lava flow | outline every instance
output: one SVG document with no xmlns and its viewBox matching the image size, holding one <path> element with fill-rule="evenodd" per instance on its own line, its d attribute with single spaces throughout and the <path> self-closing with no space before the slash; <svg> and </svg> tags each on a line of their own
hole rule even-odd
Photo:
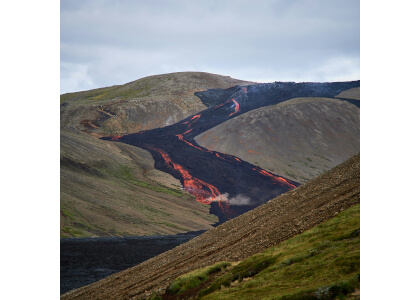
<svg viewBox="0 0 400 300">
<path fill-rule="evenodd" d="M 282 177 L 276 175 L 272 175 L 272 174 L 262 169 L 258 169 L 254 168 L 252 169 L 254 170 L 265 176 L 270 177 L 272 180 L 280 182 L 284 184 L 286 184 L 291 187 L 290 189 L 296 188 L 296 186 L 288 181 L 288 180 Z"/>
<path fill-rule="evenodd" d="M 229 117 L 235 114 L 239 111 L 239 103 L 234 99 L 231 100 L 235 103 L 235 111 L 229 115 Z"/>
<path fill-rule="evenodd" d="M 321 97 L 332 98 L 345 90 L 360 86 L 360 81 L 355 82 L 327 83 L 275 83 L 251 85 L 244 87 L 237 86 L 226 90 L 216 89 L 194 93 L 208 108 L 175 124 L 123 136 L 107 137 L 102 139 L 120 142 L 149 150 L 153 155 L 155 162 L 155 168 L 170 174 L 180 180 L 185 190 L 195 196 L 197 201 L 210 205 L 210 213 L 217 215 L 221 223 L 248 211 L 298 186 L 296 182 L 268 172 L 258 167 L 231 155 L 209 150 L 198 145 L 195 139 L 198 135 L 220 124 L 251 110 L 280 103 L 284 101 L 298 97 Z"/>
<path fill-rule="evenodd" d="M 230 219 L 229 215 L 233 213 L 230 210 L 228 202 L 223 198 L 217 188 L 214 186 L 190 175 L 191 174 L 180 165 L 172 161 L 168 154 L 160 149 L 152 148 L 153 150 L 158 152 L 162 157 L 167 165 L 174 169 L 180 173 L 183 179 L 183 185 L 185 190 L 196 197 L 196 201 L 200 202 L 204 204 L 209 204 L 213 202 L 217 202 L 221 209 L 228 219 Z"/>
</svg>

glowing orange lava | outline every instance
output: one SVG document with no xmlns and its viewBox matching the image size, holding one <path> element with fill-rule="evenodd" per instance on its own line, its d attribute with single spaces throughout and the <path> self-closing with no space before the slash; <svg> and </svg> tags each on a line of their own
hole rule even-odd
<svg viewBox="0 0 400 300">
<path fill-rule="evenodd" d="M 226 159 L 222 157 L 217 153 L 215 153 L 217 157 L 222 159 L 225 160 L 226 160 Z"/>
<path fill-rule="evenodd" d="M 161 154 L 161 155 L 168 166 L 180 172 L 184 181 L 183 185 L 185 189 L 196 197 L 196 201 L 200 202 L 204 204 L 209 204 L 214 201 L 218 201 L 218 204 L 226 216 L 229 212 L 229 205 L 227 201 L 223 201 L 223 198 L 217 188 L 212 185 L 190 175 L 191 174 L 180 165 L 172 161 L 167 153 L 160 149 L 152 148 L 154 150 Z M 208 191 L 204 189 L 205 186 Z"/>
<path fill-rule="evenodd" d="M 185 131 L 183 134 L 183 135 L 188 133 L 192 131 L 194 129 L 192 129 Z"/>
<path fill-rule="evenodd" d="M 194 122 L 189 123 L 188 126 L 189 127 L 198 120 L 201 116 L 201 114 L 197 114 L 199 115 L 195 115 L 190 119 Z"/>
<path fill-rule="evenodd" d="M 235 114 L 239 111 L 239 104 L 235 99 L 231 99 L 235 104 L 235 111 L 229 115 L 229 117 Z"/>
<path fill-rule="evenodd" d="M 261 169 L 257 170 L 253 168 L 253 170 L 255 170 L 259 172 L 261 174 L 268 177 L 272 178 L 273 180 L 284 184 L 290 186 L 290 189 L 296 188 L 296 186 L 292 184 L 287 180 L 281 177 L 277 176 L 275 176 L 266 171 Z"/>
<path fill-rule="evenodd" d="M 112 136 L 111 139 L 113 141 L 118 141 L 120 137 L 121 138 L 123 136 Z"/>
<path fill-rule="evenodd" d="M 183 138 L 183 134 L 187 133 L 188 131 L 186 132 L 185 133 L 176 135 L 178 138 L 190 146 L 202 151 L 205 152 L 213 153 L 213 151 L 210 151 L 199 147 L 194 145 L 191 143 L 187 141 Z M 191 131 L 190 129 L 189 131 Z"/>
<path fill-rule="evenodd" d="M 228 101 L 215 107 L 216 108 L 220 107 L 224 105 L 229 102 L 231 101 L 229 99 Z"/>
</svg>

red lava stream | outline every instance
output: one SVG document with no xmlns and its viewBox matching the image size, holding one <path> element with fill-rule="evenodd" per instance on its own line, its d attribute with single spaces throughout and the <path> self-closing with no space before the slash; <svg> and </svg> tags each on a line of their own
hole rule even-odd
<svg viewBox="0 0 400 300">
<path fill-rule="evenodd" d="M 277 181 L 287 185 L 290 186 L 290 189 L 296 188 L 296 186 L 292 184 L 287 180 L 279 176 L 273 175 L 270 173 L 262 169 L 258 169 L 254 168 L 252 169 L 267 177 L 273 178 L 272 179 L 275 181 Z"/>
<path fill-rule="evenodd" d="M 190 175 L 191 174 L 180 165 L 173 162 L 167 153 L 160 149 L 152 148 L 154 150 L 161 154 L 161 155 L 168 166 L 173 168 L 181 173 L 184 182 L 183 185 L 186 191 L 187 191 L 196 197 L 196 201 L 200 202 L 204 204 L 209 204 L 212 202 L 217 201 L 219 206 L 224 214 L 230 219 L 229 215 L 231 210 L 227 201 L 221 195 L 217 188 L 210 184 L 201 180 Z M 207 187 L 208 191 L 203 189 L 203 187 Z"/>
</svg>

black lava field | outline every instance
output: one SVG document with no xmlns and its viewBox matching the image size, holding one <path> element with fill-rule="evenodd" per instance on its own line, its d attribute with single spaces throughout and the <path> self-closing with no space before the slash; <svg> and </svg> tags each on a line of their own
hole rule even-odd
<svg viewBox="0 0 400 300">
<path fill-rule="evenodd" d="M 155 236 L 119 237 L 77 238 L 72 238 L 61 239 L 60 246 L 60 290 L 61 294 L 74 289 L 90 284 L 113 274 L 134 266 L 190 240 L 191 239 L 203 233 L 205 231 L 189 232 L 188 233 L 175 235 Z"/>
<path fill-rule="evenodd" d="M 197 135 L 230 119 L 254 109 L 279 103 L 297 97 L 333 97 L 345 90 L 360 86 L 360 81 L 320 83 L 302 83 L 280 82 L 243 86 L 236 86 L 225 90 L 216 89 L 195 93 L 208 108 L 173 125 L 132 134 L 102 138 L 136 146 L 147 150 L 154 156 L 156 168 L 170 174 L 180 180 L 184 189 L 196 197 L 197 201 L 211 205 L 210 213 L 217 215 L 220 223 L 224 222 L 256 207 L 265 202 L 300 185 L 277 174 L 273 174 L 231 155 L 209 150 L 198 145 L 194 139 Z"/>
</svg>

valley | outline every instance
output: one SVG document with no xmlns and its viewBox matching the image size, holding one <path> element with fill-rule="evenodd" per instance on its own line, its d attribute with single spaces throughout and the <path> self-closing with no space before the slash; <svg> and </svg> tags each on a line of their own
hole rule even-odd
<svg viewBox="0 0 400 300">
<path fill-rule="evenodd" d="M 197 72 L 183 72 L 148 77 L 124 85 L 61 95 L 61 177 L 60 234 L 62 238 L 62 293 L 93 282 L 101 286 L 115 276 L 105 277 L 140 263 L 149 266 L 154 256 L 168 250 L 178 253 L 174 247 L 187 241 L 189 245 L 199 245 L 196 239 L 214 241 L 198 250 L 201 254 L 193 267 L 203 267 L 223 259 L 238 261 L 316 225 L 359 201 L 358 156 L 354 157 L 342 167 L 335 167 L 359 152 L 360 81 L 321 83 L 274 82 L 261 84 L 237 80 L 226 76 Z M 179 271 L 158 280 L 154 274 L 128 290 L 138 289 L 134 294 L 143 296 L 156 285 L 165 287 L 179 273 L 191 271 L 185 258 L 181 263 L 175 261 Z M 217 254 L 220 248 L 231 247 L 248 236 L 256 239 L 241 243 L 227 256 Z M 247 232 L 236 233 L 224 224 L 240 224 Z M 250 224 L 255 226 L 271 238 L 257 237 Z M 283 201 L 282 205 L 271 204 L 267 212 L 258 214 L 267 203 Z M 85 287 L 64 294 L 80 297 Z M 263 230 L 265 218 L 272 218 L 273 225 Z M 102 291 L 101 295 L 91 292 L 89 298 L 101 298 L 109 292 Z M 126 299 L 125 292 L 116 291 L 113 297 Z M 244 222 L 242 216 L 259 214 Z M 205 232 L 201 237 L 192 232 Z M 302 195 L 301 203 L 294 195 Z M 124 281 L 133 280 L 130 274 Z M 162 274 L 169 274 L 165 269 Z"/>
<path fill-rule="evenodd" d="M 283 83 L 279 82 L 245 86 L 236 86 L 226 90 L 208 90 L 197 95 L 209 108 L 187 118 L 173 125 L 127 135 L 106 137 L 101 139 L 133 145 L 147 150 L 154 156 L 156 168 L 172 175 L 179 180 L 186 191 L 195 196 L 198 202 L 211 205 L 210 212 L 219 218 L 219 224 L 238 216 L 283 193 L 297 187 L 299 183 L 286 177 L 267 171 L 256 165 L 251 164 L 235 156 L 224 153 L 211 150 L 201 146 L 196 141 L 196 137 L 213 128 L 221 124 L 229 124 L 245 113 L 260 108 L 272 106 L 288 107 L 284 103 L 293 98 L 305 98 L 309 102 L 308 98 L 319 97 L 316 105 L 327 111 L 330 105 L 344 106 L 344 110 L 354 111 L 353 115 L 341 117 L 346 120 L 355 120 L 360 109 L 344 100 L 330 99 L 346 90 L 359 86 L 359 81 L 352 82 L 320 83 Z M 328 153 L 335 153 L 330 149 L 318 150 L 318 141 L 310 134 L 300 132 L 295 138 L 304 139 L 303 145 L 309 144 L 322 158 Z M 354 122 L 349 126 L 352 131 L 348 136 L 350 140 L 359 133 L 359 127 Z M 290 139 L 284 146 L 274 143 L 283 149 L 289 144 L 287 152 L 290 160 L 290 152 L 295 157 L 296 152 L 292 148 Z M 344 158 L 345 159 L 357 153 L 357 139 L 353 139 L 351 144 L 355 145 Z M 319 126 L 313 126 L 324 130 L 325 126 L 330 126 L 331 119 L 325 118 Z M 288 128 L 282 123 L 283 129 L 279 135 L 279 139 L 286 139 Z M 337 158 L 330 166 L 324 165 L 327 170 L 341 161 Z M 222 138 L 228 136 L 225 132 L 230 130 L 224 130 L 218 135 Z M 337 131 L 346 131 L 347 123 Z M 267 152 L 274 147 L 265 147 Z M 236 148 L 231 144 L 230 149 Z M 297 126 L 301 130 L 304 126 Z M 271 139 L 264 139 L 265 143 Z M 313 116 L 318 114 L 311 112 Z M 253 144 L 249 139 L 248 143 Z"/>
</svg>

